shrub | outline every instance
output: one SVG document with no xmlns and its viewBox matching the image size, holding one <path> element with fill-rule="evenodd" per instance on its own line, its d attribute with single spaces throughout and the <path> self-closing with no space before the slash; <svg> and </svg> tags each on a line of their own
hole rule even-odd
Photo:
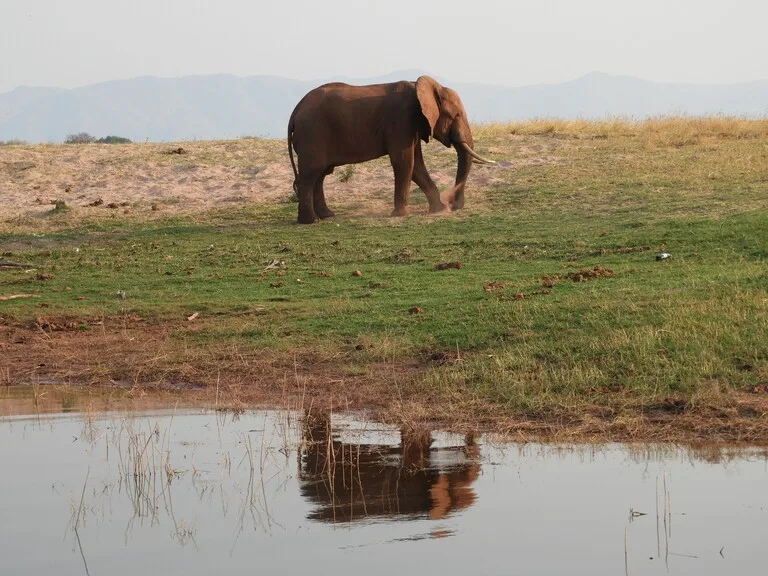
<svg viewBox="0 0 768 576">
<path fill-rule="evenodd" d="M 343 183 L 349 181 L 355 173 L 355 165 L 349 164 L 344 167 L 341 171 L 339 177 L 339 181 Z"/>
<path fill-rule="evenodd" d="M 50 211 L 53 213 L 60 213 L 65 212 L 71 210 L 64 200 L 58 199 L 54 201 L 54 208 Z"/>
</svg>

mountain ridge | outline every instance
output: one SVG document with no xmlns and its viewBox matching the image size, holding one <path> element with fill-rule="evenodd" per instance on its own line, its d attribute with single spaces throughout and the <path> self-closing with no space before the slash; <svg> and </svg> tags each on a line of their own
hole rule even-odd
<svg viewBox="0 0 768 576">
<path fill-rule="evenodd" d="M 402 79 L 414 80 L 425 72 L 411 68 L 369 78 L 336 77 L 316 80 L 297 80 L 274 75 L 237 76 L 224 73 L 167 78 L 148 76 L 101 82 L 70 89 L 22 86 L 0 95 L 0 140 L 20 139 L 30 142 L 61 142 L 70 133 L 87 132 L 95 136 L 118 135 L 137 141 L 168 141 L 235 138 L 245 136 L 283 137 L 291 111 L 304 94 L 313 87 L 332 81 L 362 84 L 386 82 Z M 768 115 L 768 79 L 732 84 L 691 84 L 654 82 L 630 76 L 609 74 L 596 71 L 565 82 L 512 87 L 489 84 L 457 82 L 435 75 L 438 80 L 459 91 L 472 122 L 502 122 L 546 117 L 595 119 L 608 116 L 638 118 L 673 114 L 760 117 Z"/>
</svg>

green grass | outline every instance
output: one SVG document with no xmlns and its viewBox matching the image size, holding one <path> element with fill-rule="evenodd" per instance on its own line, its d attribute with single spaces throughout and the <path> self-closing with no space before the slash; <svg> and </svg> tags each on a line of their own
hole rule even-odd
<svg viewBox="0 0 768 576">
<path fill-rule="evenodd" d="M 516 414 L 540 414 L 585 404 L 652 403 L 677 395 L 694 404 L 714 391 L 745 390 L 768 382 L 768 141 L 761 135 L 739 138 L 710 136 L 649 143 L 642 133 L 608 132 L 604 138 L 588 139 L 551 131 L 510 140 L 502 128 L 488 129 L 480 152 L 496 148 L 497 159 L 524 160 L 520 145 L 543 146 L 560 161 L 506 171 L 503 181 L 468 192 L 468 210 L 450 217 L 359 218 L 350 213 L 312 227 L 294 225 L 296 205 L 288 204 L 149 222 L 133 220 L 66 225 L 40 239 L 14 230 L 0 236 L 0 247 L 10 246 L 4 259 L 34 263 L 55 278 L 43 281 L 21 270 L 0 271 L 0 294 L 40 291 L 37 299 L 0 302 L 0 314 L 19 318 L 36 317 L 42 301 L 47 315 L 78 316 L 114 315 L 130 312 L 161 319 L 180 319 L 198 311 L 203 327 L 184 337 L 185 347 L 230 342 L 243 349 L 271 349 L 276 355 L 310 351 L 344 359 L 350 369 L 376 361 L 415 362 L 439 352 L 461 362 L 428 363 L 409 385 L 412 392 L 426 397 L 477 400 Z M 575 283 L 564 275 L 597 265 L 613 270 L 613 277 Z M 462 269 L 434 270 L 434 263 L 459 260 Z M 543 277 L 561 276 L 544 294 Z M 489 282 L 506 282 L 504 289 L 484 291 Z M 669 251 L 671 259 L 657 262 L 655 253 Z M 275 260 L 283 262 L 275 269 L 262 271 Z M 408 313 L 416 305 L 423 313 Z"/>
</svg>

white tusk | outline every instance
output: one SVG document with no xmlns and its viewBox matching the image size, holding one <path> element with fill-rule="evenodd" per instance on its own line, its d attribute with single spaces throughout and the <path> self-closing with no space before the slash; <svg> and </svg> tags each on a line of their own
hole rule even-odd
<svg viewBox="0 0 768 576">
<path fill-rule="evenodd" d="M 461 146 L 471 155 L 473 159 L 482 164 L 495 164 L 495 161 L 484 158 L 478 154 L 465 142 L 461 142 Z"/>
</svg>

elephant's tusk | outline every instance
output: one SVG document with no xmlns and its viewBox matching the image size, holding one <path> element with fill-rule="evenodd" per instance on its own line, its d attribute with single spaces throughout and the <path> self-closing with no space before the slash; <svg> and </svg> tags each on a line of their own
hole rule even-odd
<svg viewBox="0 0 768 576">
<path fill-rule="evenodd" d="M 478 154 L 465 142 L 460 142 L 461 146 L 477 161 L 482 164 L 495 164 L 495 161 L 484 158 Z"/>
</svg>

